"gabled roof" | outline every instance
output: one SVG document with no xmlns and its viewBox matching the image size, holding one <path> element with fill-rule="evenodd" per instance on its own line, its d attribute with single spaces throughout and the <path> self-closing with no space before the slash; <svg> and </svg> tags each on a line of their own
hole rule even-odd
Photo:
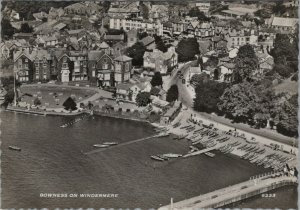
<svg viewBox="0 0 300 210">
<path fill-rule="evenodd" d="M 122 55 L 118 57 L 113 60 L 118 61 L 124 62 L 129 61 L 130 61 L 133 59 L 125 55 Z"/>
<path fill-rule="evenodd" d="M 92 60 L 96 61 L 100 59 L 105 53 L 103 50 L 98 51 L 98 50 L 96 51 L 92 51 L 88 52 L 88 60 Z"/>
<path fill-rule="evenodd" d="M 221 63 L 217 66 L 223 66 L 229 69 L 231 69 L 235 68 L 235 64 L 233 63 L 223 62 L 225 63 Z"/>
<path fill-rule="evenodd" d="M 145 37 L 140 41 L 142 42 L 144 46 L 146 46 L 154 42 L 155 40 L 153 37 L 149 36 Z"/>
<path fill-rule="evenodd" d="M 77 34 L 85 30 L 83 29 L 78 29 L 74 30 L 69 30 L 66 32 L 70 35 Z"/>
<path fill-rule="evenodd" d="M 123 40 L 124 38 L 123 34 L 117 35 L 106 34 L 104 38 L 106 40 Z"/>
<path fill-rule="evenodd" d="M 109 48 L 109 46 L 106 42 L 102 42 L 99 46 L 100 49 L 105 49 Z"/>
<path fill-rule="evenodd" d="M 135 85 L 131 83 L 119 83 L 118 85 L 117 83 L 116 89 L 128 90 Z"/>
<path fill-rule="evenodd" d="M 66 24 L 64 23 L 60 23 L 56 25 L 55 24 L 54 29 L 60 30 L 64 28 L 65 26 L 66 28 Z"/>
</svg>

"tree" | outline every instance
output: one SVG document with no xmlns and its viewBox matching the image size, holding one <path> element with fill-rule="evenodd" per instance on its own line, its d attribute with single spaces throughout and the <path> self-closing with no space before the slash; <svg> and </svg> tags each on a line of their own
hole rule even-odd
<svg viewBox="0 0 300 210">
<path fill-rule="evenodd" d="M 42 20 L 42 22 L 47 22 L 48 19 L 45 17 L 43 17 Z"/>
<path fill-rule="evenodd" d="M 285 78 L 287 78 L 291 76 L 294 71 L 293 69 L 288 66 L 286 66 L 282 64 L 277 64 L 273 67 L 273 71 L 277 73 L 281 76 Z"/>
<path fill-rule="evenodd" d="M 154 87 L 152 87 L 150 91 L 150 94 L 156 96 L 158 96 L 160 91 L 160 88 Z"/>
<path fill-rule="evenodd" d="M 150 82 L 152 86 L 152 87 L 161 86 L 162 86 L 163 82 L 162 77 L 160 73 L 161 72 L 155 72 L 155 73 Z"/>
<path fill-rule="evenodd" d="M 14 101 L 14 91 L 15 90 L 12 89 L 8 90 L 8 91 L 4 97 L 4 100 L 3 105 L 6 107 Z"/>
<path fill-rule="evenodd" d="M 148 33 L 146 32 L 141 32 L 143 33 L 138 33 L 137 35 L 139 40 L 140 40 L 148 36 Z"/>
<path fill-rule="evenodd" d="M 191 79 L 190 82 L 191 84 L 196 85 L 202 82 L 207 82 L 210 78 L 210 76 L 206 73 L 204 72 L 200 74 L 194 74 Z"/>
<path fill-rule="evenodd" d="M 136 102 L 137 106 L 147 106 L 151 101 L 150 96 L 152 95 L 148 92 L 139 92 L 136 97 Z"/>
<path fill-rule="evenodd" d="M 220 102 L 218 104 L 218 109 L 227 117 L 234 120 L 236 122 L 240 122 L 249 124 L 253 126 L 260 127 L 265 127 L 269 119 L 275 116 L 278 111 L 279 100 L 280 96 L 276 96 L 269 81 L 265 80 L 261 81 L 255 82 L 250 83 L 246 81 L 242 83 L 236 84 L 230 87 L 228 87 L 220 98 Z"/>
<path fill-rule="evenodd" d="M 74 100 L 75 99 L 73 99 L 70 97 L 68 97 L 64 103 L 63 104 L 63 105 L 66 110 L 70 110 L 72 111 L 77 109 L 76 105 L 77 106 Z"/>
<path fill-rule="evenodd" d="M 102 5 L 104 9 L 104 12 L 107 13 L 110 7 L 111 2 L 109 1 L 104 1 Z"/>
<path fill-rule="evenodd" d="M 296 45 L 298 45 L 296 43 L 298 35 L 290 36 L 286 34 L 277 34 L 275 40 L 274 44 L 274 48 L 271 50 L 271 54 L 274 58 L 275 63 L 278 64 L 288 65 L 288 63 L 299 60 L 298 59 L 298 49 Z"/>
<path fill-rule="evenodd" d="M 224 91 L 228 85 L 227 83 L 220 83 L 212 80 L 208 80 L 206 81 L 202 81 L 196 85 L 195 91 L 196 95 L 194 99 L 194 109 L 197 111 L 210 113 L 214 112 L 218 113 L 219 111 L 217 106 Z"/>
<path fill-rule="evenodd" d="M 286 12 L 286 8 L 283 4 L 283 1 L 278 1 L 277 0 L 276 5 L 273 6 L 272 12 L 276 14 L 274 15 L 278 15 L 280 16 Z"/>
<path fill-rule="evenodd" d="M 298 94 L 295 94 L 288 100 L 283 103 L 281 108 L 279 112 L 277 112 L 277 115 L 275 120 L 277 123 L 276 127 L 278 132 L 284 135 L 292 137 L 298 137 Z"/>
<path fill-rule="evenodd" d="M 247 44 L 240 47 L 236 57 L 235 62 L 236 66 L 233 72 L 233 79 L 235 83 L 239 83 L 245 80 L 250 80 L 253 72 L 255 70 L 258 68 L 258 59 L 252 46 L 248 44 Z"/>
<path fill-rule="evenodd" d="M 154 35 L 156 47 L 157 49 L 163 52 L 167 52 L 168 48 L 163 41 L 160 36 Z"/>
<path fill-rule="evenodd" d="M 194 7 L 192 8 L 191 8 L 188 14 L 190 17 L 198 17 L 198 20 L 204 21 L 208 21 L 211 19 L 207 17 L 204 13 L 205 12 L 200 11 L 198 7 Z"/>
<path fill-rule="evenodd" d="M 39 98 L 35 98 L 34 101 L 34 105 L 37 106 L 41 105 L 41 102 Z"/>
<path fill-rule="evenodd" d="M 139 7 L 140 5 L 141 16 L 142 14 L 143 19 L 147 20 L 149 17 L 149 8 L 142 2 L 141 1 Z"/>
<path fill-rule="evenodd" d="M 132 46 L 126 49 L 125 54 L 132 58 L 132 65 L 137 66 L 142 66 L 143 64 L 143 57 L 146 50 L 146 49 L 142 42 L 137 42 Z"/>
<path fill-rule="evenodd" d="M 12 26 L 9 20 L 4 18 L 2 18 L 1 25 L 1 37 L 4 38 L 10 39 L 13 36 L 14 32 L 15 29 Z"/>
<path fill-rule="evenodd" d="M 178 61 L 181 62 L 185 62 L 190 61 L 195 59 L 195 55 L 199 55 L 200 54 L 199 45 L 196 39 L 197 38 L 189 38 L 185 39 L 182 39 L 178 44 L 177 49 L 176 47 L 176 51 L 178 54 Z"/>
<path fill-rule="evenodd" d="M 166 101 L 171 102 L 178 100 L 179 93 L 178 92 L 178 88 L 176 84 L 175 84 L 171 86 L 167 92 Z"/>
<path fill-rule="evenodd" d="M 24 23 L 22 24 L 21 25 L 20 32 L 27 33 L 32 33 L 33 32 L 33 28 L 28 25 L 28 23 Z"/>
</svg>

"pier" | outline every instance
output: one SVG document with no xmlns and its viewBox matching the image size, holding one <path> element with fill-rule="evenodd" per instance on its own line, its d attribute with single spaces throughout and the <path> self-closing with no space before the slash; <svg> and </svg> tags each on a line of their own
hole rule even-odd
<svg viewBox="0 0 300 210">
<path fill-rule="evenodd" d="M 147 140 L 154 138 L 159 137 L 162 135 L 160 134 L 156 134 L 151 136 L 138 139 L 126 142 L 116 145 L 105 148 L 101 148 L 97 149 L 84 153 L 86 155 L 88 155 L 100 152 L 107 150 L 108 150 L 124 146 L 139 142 Z"/>
<path fill-rule="evenodd" d="M 183 156 L 184 158 L 188 157 L 202 154 L 207 152 L 211 152 L 210 151 L 218 149 L 218 147 L 216 146 L 214 147 L 212 147 L 201 150 L 187 154 Z"/>
<path fill-rule="evenodd" d="M 271 176 L 263 176 L 259 178 L 250 180 L 234 185 L 205 194 L 192 198 L 161 207 L 158 210 L 197 209 L 220 208 L 220 207 L 242 200 L 264 193 L 283 186 L 297 184 L 297 177 L 293 176 L 284 176 L 279 172 L 274 174 Z"/>
</svg>

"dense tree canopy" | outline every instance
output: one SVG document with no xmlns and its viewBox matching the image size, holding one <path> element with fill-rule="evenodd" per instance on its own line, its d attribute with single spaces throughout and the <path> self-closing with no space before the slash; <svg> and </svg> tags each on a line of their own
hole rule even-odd
<svg viewBox="0 0 300 210">
<path fill-rule="evenodd" d="M 152 95 L 148 92 L 141 92 L 137 94 L 136 98 L 136 102 L 137 106 L 147 106 L 151 101 L 150 96 Z"/>
<path fill-rule="evenodd" d="M 194 99 L 194 109 L 197 111 L 210 113 L 214 112 L 218 113 L 219 111 L 217 106 L 224 91 L 228 85 L 227 83 L 222 83 L 211 80 L 206 80 L 208 81 L 201 81 L 201 82 L 197 84 L 196 89 L 195 87 L 196 96 Z"/>
<path fill-rule="evenodd" d="M 142 66 L 143 64 L 143 57 L 146 49 L 142 42 L 137 42 L 132 46 L 126 49 L 125 54 L 132 58 L 132 65 L 137 66 Z"/>
<path fill-rule="evenodd" d="M 139 5 L 142 17 L 143 17 L 143 19 L 147 20 L 149 17 L 149 8 L 142 2 L 140 2 L 140 5 Z"/>
<path fill-rule="evenodd" d="M 291 35 L 283 34 L 277 34 L 275 40 L 274 47 L 271 51 L 271 55 L 275 58 L 274 59 L 275 64 L 280 64 L 286 66 L 288 66 L 294 70 L 295 72 L 298 71 L 298 45 L 297 40 L 298 42 L 298 35 L 296 31 L 295 33 Z"/>
<path fill-rule="evenodd" d="M 204 21 L 208 21 L 211 19 L 205 15 L 204 12 L 200 11 L 198 7 L 194 7 L 192 8 L 191 8 L 188 14 L 190 17 L 198 17 L 198 20 Z"/>
<path fill-rule="evenodd" d="M 297 117 L 298 109 L 298 94 L 292 96 L 289 100 L 284 102 L 280 110 L 277 114 L 276 119 L 277 123 L 276 127 L 278 132 L 283 134 L 287 136 L 296 137 L 298 136 L 298 115 Z"/>
<path fill-rule="evenodd" d="M 204 81 L 205 82 L 207 82 L 210 78 L 210 76 L 204 72 L 205 73 L 198 74 L 194 74 L 190 80 L 190 83 L 194 85 L 196 85 Z"/>
<path fill-rule="evenodd" d="M 275 117 L 278 112 L 280 105 L 279 101 L 281 96 L 279 95 L 275 95 L 274 91 L 272 90 L 270 82 L 263 80 L 262 81 L 250 83 L 246 81 L 242 83 L 236 84 L 232 86 L 227 88 L 224 93 L 221 97 L 218 106 L 219 110 L 227 117 L 232 119 L 236 122 L 241 122 L 249 124 L 258 127 L 265 127 L 268 119 Z"/>
<path fill-rule="evenodd" d="M 102 4 L 104 11 L 107 12 L 109 10 L 111 2 L 109 1 L 104 1 Z"/>
<path fill-rule="evenodd" d="M 34 105 L 37 106 L 41 105 L 41 102 L 39 98 L 35 98 L 34 101 Z"/>
<path fill-rule="evenodd" d="M 167 92 L 166 101 L 171 102 L 178 100 L 179 93 L 178 92 L 178 88 L 176 84 L 175 84 L 171 86 Z"/>
<path fill-rule="evenodd" d="M 160 36 L 154 35 L 156 46 L 157 49 L 163 52 L 167 52 L 168 48 L 165 44 Z"/>
<path fill-rule="evenodd" d="M 13 35 L 15 30 L 12 26 L 9 20 L 4 18 L 2 18 L 1 25 L 1 36 L 2 38 L 6 38 L 8 39 L 12 38 Z"/>
<path fill-rule="evenodd" d="M 250 79 L 253 72 L 255 70 L 258 68 L 258 59 L 252 46 L 248 44 L 247 44 L 240 47 L 236 58 L 235 59 L 236 68 L 234 69 L 233 74 L 233 79 L 236 84 L 245 80 L 249 80 Z"/>
<path fill-rule="evenodd" d="M 188 38 L 186 39 L 182 39 L 178 44 L 177 49 L 176 47 L 176 51 L 178 54 L 178 61 L 181 62 L 185 62 L 190 61 L 195 59 L 195 55 L 199 55 L 200 53 L 199 47 L 199 43 L 197 42 L 196 38 Z"/>
<path fill-rule="evenodd" d="M 28 25 L 28 23 L 24 23 L 21 25 L 20 32 L 27 33 L 32 33 L 33 32 L 33 28 Z"/>
<path fill-rule="evenodd" d="M 162 77 L 160 73 L 161 72 L 155 72 L 155 73 L 150 82 L 152 86 L 152 87 L 161 86 L 162 86 L 163 82 Z"/>
<path fill-rule="evenodd" d="M 70 97 L 69 96 L 63 104 L 64 108 L 67 110 L 68 110 L 72 111 L 77 109 L 76 105 L 77 107 L 77 105 L 75 101 Z"/>
</svg>

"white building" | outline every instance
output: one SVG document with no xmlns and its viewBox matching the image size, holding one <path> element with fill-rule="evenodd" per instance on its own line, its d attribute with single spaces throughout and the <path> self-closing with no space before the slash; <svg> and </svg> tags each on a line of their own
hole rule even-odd
<svg viewBox="0 0 300 210">
<path fill-rule="evenodd" d="M 163 34 L 163 26 L 159 21 L 155 22 L 146 21 L 137 19 L 135 20 L 123 19 L 115 17 L 110 19 L 109 24 L 110 29 L 119 29 L 123 28 L 125 31 L 129 31 L 133 29 L 135 29 L 139 31 L 144 31 L 148 33 L 149 34 L 154 34 L 159 35 L 159 36 Z"/>
<path fill-rule="evenodd" d="M 199 10 L 203 12 L 204 12 L 205 15 L 208 15 L 209 13 L 210 6 L 210 2 L 200 2 L 196 3 L 196 8 L 197 6 Z"/>
</svg>

